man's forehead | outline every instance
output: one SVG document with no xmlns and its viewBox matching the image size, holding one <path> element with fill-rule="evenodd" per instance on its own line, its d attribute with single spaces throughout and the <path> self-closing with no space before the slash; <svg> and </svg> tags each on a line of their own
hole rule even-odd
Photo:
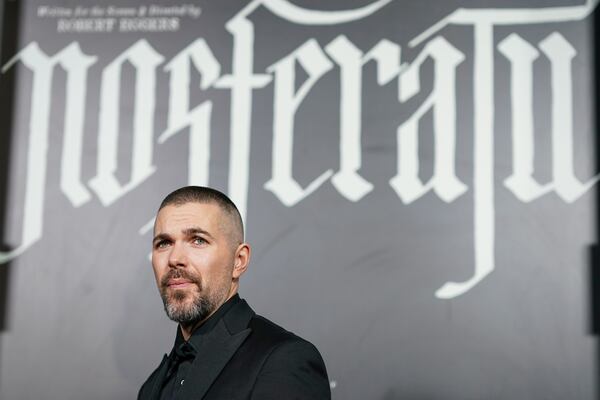
<svg viewBox="0 0 600 400">
<path fill-rule="evenodd" d="M 196 225 L 201 224 L 204 229 L 208 229 L 212 226 L 213 229 L 217 228 L 223 221 L 223 215 L 222 211 L 218 205 L 211 203 L 202 203 L 190 202 L 179 205 L 168 205 L 159 210 L 154 227 L 155 233 L 157 229 L 167 229 L 171 226 L 187 225 L 185 224 Z"/>
</svg>

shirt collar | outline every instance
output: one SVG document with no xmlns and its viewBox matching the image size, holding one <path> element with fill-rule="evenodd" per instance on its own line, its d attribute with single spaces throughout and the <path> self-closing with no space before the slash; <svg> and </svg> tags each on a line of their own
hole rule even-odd
<svg viewBox="0 0 600 400">
<path fill-rule="evenodd" d="M 233 296 L 222 305 L 206 320 L 198 327 L 194 331 L 188 341 L 192 346 L 195 349 L 199 348 L 199 344 L 203 335 L 207 334 L 209 332 L 216 326 L 219 321 L 233 306 L 241 301 L 239 296 L 237 293 Z M 181 330 L 181 328 L 178 324 L 176 337 L 174 345 L 174 349 L 185 343 Z"/>
</svg>

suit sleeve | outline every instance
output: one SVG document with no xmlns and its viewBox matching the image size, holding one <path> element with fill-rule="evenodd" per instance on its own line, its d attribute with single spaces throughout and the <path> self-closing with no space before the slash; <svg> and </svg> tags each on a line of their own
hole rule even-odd
<svg viewBox="0 0 600 400">
<path fill-rule="evenodd" d="M 323 360 L 317 349 L 311 343 L 298 339 L 284 342 L 275 348 L 268 357 L 262 367 L 251 394 L 251 400 L 329 400 L 331 396 L 329 382 Z"/>
</svg>

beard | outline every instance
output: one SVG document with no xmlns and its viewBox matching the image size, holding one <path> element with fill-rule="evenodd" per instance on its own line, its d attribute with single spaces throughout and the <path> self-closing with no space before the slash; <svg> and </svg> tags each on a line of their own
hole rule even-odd
<svg viewBox="0 0 600 400">
<path fill-rule="evenodd" d="M 166 314 L 172 320 L 185 326 L 193 325 L 207 318 L 220 304 L 220 297 L 213 295 L 209 292 L 203 295 L 202 282 L 200 278 L 195 276 L 184 270 L 175 269 L 171 271 L 164 276 L 161 281 L 160 292 Z M 169 279 L 183 278 L 191 282 L 197 288 L 187 289 L 169 289 L 168 284 Z"/>
</svg>

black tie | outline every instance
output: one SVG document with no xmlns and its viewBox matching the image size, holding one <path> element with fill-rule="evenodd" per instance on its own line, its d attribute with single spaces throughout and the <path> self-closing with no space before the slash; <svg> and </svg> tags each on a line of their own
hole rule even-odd
<svg viewBox="0 0 600 400">
<path fill-rule="evenodd" d="M 172 354 L 167 374 L 165 380 L 170 379 L 173 374 L 174 374 L 181 363 L 187 360 L 195 359 L 195 351 L 193 347 L 187 342 L 186 342 L 175 348 L 175 352 Z"/>
</svg>

